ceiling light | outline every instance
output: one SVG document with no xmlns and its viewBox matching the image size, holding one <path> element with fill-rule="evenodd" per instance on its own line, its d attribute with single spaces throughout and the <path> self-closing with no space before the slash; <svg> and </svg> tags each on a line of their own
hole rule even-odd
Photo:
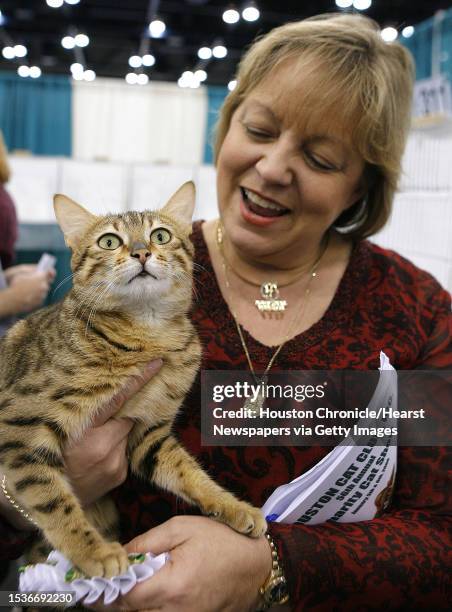
<svg viewBox="0 0 452 612">
<path fill-rule="evenodd" d="M 155 57 L 151 54 L 146 54 L 141 58 L 142 62 L 142 65 L 148 67 L 150 67 L 154 65 L 156 60 L 155 61 Z"/>
<path fill-rule="evenodd" d="M 162 20 L 158 19 L 154 19 L 149 25 L 149 30 L 150 36 L 154 38 L 158 38 L 162 37 L 166 29 L 166 25 L 165 24 Z"/>
<path fill-rule="evenodd" d="M 212 50 L 208 47 L 204 46 L 199 49 L 197 54 L 200 59 L 210 59 L 212 56 Z"/>
<path fill-rule="evenodd" d="M 335 0 L 336 4 L 339 8 L 348 8 L 352 6 L 353 2 L 353 0 Z"/>
<path fill-rule="evenodd" d="M 229 91 L 233 91 L 235 88 L 237 84 L 237 82 L 236 80 L 232 80 L 228 83 L 228 87 Z"/>
<path fill-rule="evenodd" d="M 218 59 L 221 59 L 227 56 L 227 48 L 222 45 L 217 45 L 213 48 L 212 52 L 213 56 Z"/>
<path fill-rule="evenodd" d="M 83 73 L 84 71 L 84 66 L 80 63 L 76 62 L 72 64 L 71 63 L 70 69 L 73 74 L 76 73 Z"/>
<path fill-rule="evenodd" d="M 181 76 L 178 80 L 178 85 L 183 88 L 190 87 L 193 81 L 196 80 L 192 71 L 184 71 Z"/>
<path fill-rule="evenodd" d="M 0 26 L 4 25 L 6 20 L 5 21 L 5 17 L 3 15 L 1 9 L 0 11 Z"/>
<path fill-rule="evenodd" d="M 17 57 L 21 58 L 26 56 L 27 54 L 27 48 L 23 45 L 19 44 L 14 46 L 14 50 L 16 57 Z"/>
<path fill-rule="evenodd" d="M 363 11 L 363 10 L 367 10 L 371 6 L 372 2 L 372 0 L 353 0 L 353 5 L 355 9 Z"/>
<path fill-rule="evenodd" d="M 146 85 L 149 81 L 149 76 L 143 73 L 139 73 L 137 77 L 137 83 L 140 85 Z"/>
<path fill-rule="evenodd" d="M 407 26 L 403 28 L 402 32 L 402 36 L 406 38 L 407 38 L 411 37 L 414 33 L 414 31 L 415 31 L 413 26 Z"/>
<path fill-rule="evenodd" d="M 70 36 L 64 36 L 61 41 L 61 45 L 66 49 L 73 49 L 75 46 L 75 41 L 74 37 Z"/>
<path fill-rule="evenodd" d="M 75 39 L 75 44 L 80 47 L 84 47 L 88 46 L 90 41 L 88 36 L 86 34 L 80 33 L 75 36 L 74 41 Z"/>
<path fill-rule="evenodd" d="M 30 72 L 30 69 L 28 65 L 22 65 L 20 66 L 19 66 L 17 71 L 19 75 L 19 76 L 24 77 L 24 78 L 29 76 Z"/>
<path fill-rule="evenodd" d="M 65 0 L 66 3 L 70 5 L 75 5 L 79 3 L 81 1 L 79 0 Z"/>
<path fill-rule="evenodd" d="M 195 71 L 194 76 L 199 82 L 204 82 L 207 78 L 207 74 L 205 70 L 200 69 Z"/>
<path fill-rule="evenodd" d="M 132 72 L 126 75 L 125 79 L 127 83 L 132 85 L 137 84 L 138 80 L 138 76 L 136 73 L 132 73 Z"/>
<path fill-rule="evenodd" d="M 46 0 L 48 6 L 52 8 L 60 8 L 63 4 L 64 3 L 63 0 Z"/>
<path fill-rule="evenodd" d="M 42 72 L 40 68 L 36 66 L 31 66 L 29 70 L 29 76 L 32 78 L 38 78 L 41 76 Z"/>
<path fill-rule="evenodd" d="M 386 42 L 392 42 L 396 40 L 398 35 L 398 34 L 397 30 L 393 27 L 387 27 L 383 29 L 382 29 L 380 33 L 382 38 Z"/>
<path fill-rule="evenodd" d="M 84 71 L 82 70 L 80 71 L 73 71 L 72 74 L 72 78 L 77 81 L 80 81 L 84 79 Z"/>
<path fill-rule="evenodd" d="M 131 67 L 136 68 L 140 67 L 142 64 L 142 59 L 141 57 L 137 55 L 130 56 L 128 62 Z"/>
<path fill-rule="evenodd" d="M 15 57 L 15 52 L 13 47 L 11 46 L 5 46 L 2 50 L 2 54 L 5 59 L 14 59 Z"/>
<path fill-rule="evenodd" d="M 90 82 L 94 81 L 96 77 L 96 73 L 93 70 L 89 69 L 87 70 L 85 70 L 83 74 L 83 79 L 86 81 Z"/>
<path fill-rule="evenodd" d="M 224 22 L 229 24 L 233 24 L 238 22 L 240 18 L 240 14 L 239 13 L 236 9 L 230 8 L 223 12 L 222 18 Z"/>
<path fill-rule="evenodd" d="M 246 7 L 242 10 L 242 15 L 243 19 L 249 22 L 253 22 L 259 19 L 260 15 L 260 13 L 254 2 L 252 2 Z"/>
</svg>

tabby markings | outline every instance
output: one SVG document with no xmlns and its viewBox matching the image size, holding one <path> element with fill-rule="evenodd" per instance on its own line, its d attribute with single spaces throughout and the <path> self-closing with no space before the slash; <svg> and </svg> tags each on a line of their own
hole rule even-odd
<svg viewBox="0 0 452 612">
<path fill-rule="evenodd" d="M 109 338 L 100 330 L 91 323 L 89 325 L 90 332 L 91 331 L 100 337 L 108 343 L 113 346 L 121 350 L 128 352 L 140 352 L 142 348 L 132 348 L 125 345 L 121 343 L 115 341 Z"/>
<path fill-rule="evenodd" d="M 49 479 L 30 476 L 31 477 L 24 478 L 16 482 L 14 486 L 17 492 L 23 491 L 31 486 L 38 485 L 46 485 L 51 484 L 52 481 Z"/>
<path fill-rule="evenodd" d="M 57 497 L 52 500 L 44 504 L 40 504 L 33 506 L 33 509 L 40 513 L 49 514 L 53 512 L 64 500 L 65 499 L 61 497 Z"/>
</svg>

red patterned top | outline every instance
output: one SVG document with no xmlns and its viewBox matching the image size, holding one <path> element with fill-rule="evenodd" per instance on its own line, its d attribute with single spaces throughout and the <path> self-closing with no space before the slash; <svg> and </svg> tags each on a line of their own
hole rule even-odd
<svg viewBox="0 0 452 612">
<path fill-rule="evenodd" d="M 451 464 L 447 449 L 440 447 L 399 448 L 396 488 L 391 507 L 383 517 L 360 523 L 327 523 L 313 526 L 271 524 L 270 531 L 277 543 L 288 581 L 292 610 L 332 611 L 427 609 L 447 609 L 450 603 L 448 557 L 451 546 L 451 489 L 447 470 Z M 320 321 L 287 343 L 279 354 L 274 369 L 378 369 L 381 349 L 387 354 L 396 369 L 431 368 L 452 368 L 450 296 L 432 277 L 395 253 L 380 248 L 366 241 L 356 245 L 332 303 Z M 209 447 L 200 445 L 200 381 L 198 377 L 176 423 L 175 432 L 184 445 L 220 484 L 259 507 L 276 487 L 295 478 L 313 466 L 332 449 L 320 447 Z M 220 370 L 248 368 L 232 317 L 218 287 L 199 222 L 194 225 L 195 259 L 197 263 L 196 301 L 192 314 L 203 344 L 203 369 Z M 113 492 L 121 512 L 124 542 L 179 513 L 194 513 L 184 503 L 129 476 L 127 482 Z M 264 370 L 274 350 L 261 344 L 245 331 L 245 338 L 257 369 Z M 11 545 L 15 534 L 9 530 Z"/>
</svg>

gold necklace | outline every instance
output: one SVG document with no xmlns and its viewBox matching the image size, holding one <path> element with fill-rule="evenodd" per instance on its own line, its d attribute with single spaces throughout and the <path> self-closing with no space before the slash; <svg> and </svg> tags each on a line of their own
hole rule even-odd
<svg viewBox="0 0 452 612">
<path fill-rule="evenodd" d="M 302 276 L 306 274 L 306 268 L 293 279 L 283 284 L 277 282 L 272 280 L 261 283 L 257 283 L 244 277 L 233 268 L 229 263 L 223 251 L 221 253 L 224 266 L 231 270 L 239 279 L 248 284 L 260 288 L 261 299 L 255 299 L 255 307 L 262 313 L 271 312 L 284 312 L 288 304 L 287 300 L 279 299 L 280 295 L 279 289 L 292 285 L 299 280 Z M 328 236 L 316 259 L 312 265 L 309 274 L 313 275 L 328 245 Z M 220 222 L 217 223 L 217 244 L 222 244 L 223 238 L 223 232 Z"/>
<path fill-rule="evenodd" d="M 317 270 L 321 260 L 328 247 L 329 241 L 329 234 L 327 234 L 325 244 L 310 270 L 308 280 L 304 294 L 305 299 L 301 313 L 298 312 L 288 329 L 288 331 L 282 342 L 276 349 L 269 361 L 261 378 L 257 377 L 243 333 L 242 328 L 238 321 L 236 314 L 231 305 L 230 309 L 252 375 L 255 381 L 259 386 L 259 392 L 256 398 L 248 398 L 245 402 L 243 408 L 249 411 L 249 414 L 258 415 L 263 407 L 265 399 L 265 386 L 267 382 L 267 375 L 281 350 L 297 327 L 302 322 L 307 306 L 309 300 L 311 283 L 317 275 Z M 216 233 L 217 245 L 220 255 L 227 289 L 230 289 L 230 285 L 227 270 L 228 267 L 225 258 L 223 250 L 223 234 L 220 221 L 218 219 Z"/>
</svg>

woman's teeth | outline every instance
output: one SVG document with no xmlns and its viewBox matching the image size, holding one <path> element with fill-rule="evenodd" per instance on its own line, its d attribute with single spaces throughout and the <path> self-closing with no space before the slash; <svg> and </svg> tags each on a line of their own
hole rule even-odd
<svg viewBox="0 0 452 612">
<path fill-rule="evenodd" d="M 249 206 L 251 210 L 257 214 L 260 214 L 264 216 L 277 216 L 285 214 L 289 212 L 288 210 L 277 204 L 269 201 L 263 198 L 255 193 L 248 190 L 242 188 L 242 193 L 246 202 Z"/>
</svg>

